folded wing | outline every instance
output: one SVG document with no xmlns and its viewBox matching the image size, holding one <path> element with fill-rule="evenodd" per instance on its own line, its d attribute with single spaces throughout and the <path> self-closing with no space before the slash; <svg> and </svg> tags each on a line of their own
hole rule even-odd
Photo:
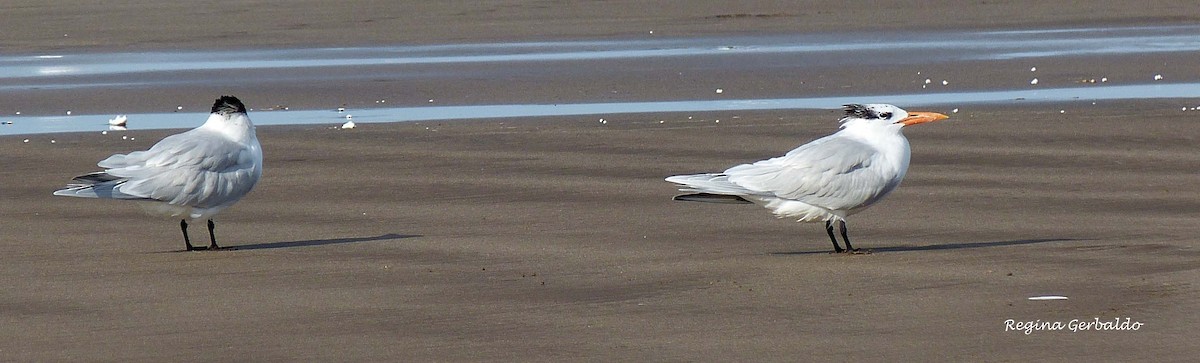
<svg viewBox="0 0 1200 363">
<path fill-rule="evenodd" d="M 882 155 L 877 149 L 861 141 L 842 137 L 826 137 L 800 147 L 783 156 L 753 163 L 734 166 L 723 173 L 730 183 L 756 194 L 764 194 L 790 200 L 794 200 L 832 210 L 847 210 L 865 207 L 877 201 L 898 184 L 894 171 L 870 167 L 877 163 L 882 164 Z"/>
<path fill-rule="evenodd" d="M 207 137 L 189 134 L 207 132 L 199 129 L 165 138 L 148 150 L 114 155 L 98 163 L 106 171 L 84 175 L 74 179 L 80 184 L 73 184 L 62 190 L 56 191 L 54 195 L 123 199 L 146 199 L 162 201 L 174 205 L 199 207 L 204 208 L 230 204 L 249 192 L 262 173 L 256 161 L 258 151 L 247 145 L 238 144 L 222 137 Z"/>
</svg>

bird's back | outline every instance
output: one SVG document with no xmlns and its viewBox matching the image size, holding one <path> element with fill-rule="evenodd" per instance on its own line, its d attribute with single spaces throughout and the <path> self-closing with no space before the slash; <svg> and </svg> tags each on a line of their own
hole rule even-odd
<svg viewBox="0 0 1200 363">
<path fill-rule="evenodd" d="M 248 143 L 231 140 L 225 135 L 202 127 L 165 138 L 148 150 L 110 156 L 98 163 L 105 171 L 75 178 L 78 183 L 59 191 L 55 195 L 102 198 L 155 200 L 167 204 L 164 214 L 174 216 L 187 215 L 194 219 L 210 216 L 231 205 L 248 193 L 262 176 L 262 151 L 255 138 Z"/>
</svg>

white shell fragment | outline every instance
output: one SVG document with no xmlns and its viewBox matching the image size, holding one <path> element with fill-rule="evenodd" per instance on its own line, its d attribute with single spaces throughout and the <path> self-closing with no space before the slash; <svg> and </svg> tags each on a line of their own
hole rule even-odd
<svg viewBox="0 0 1200 363">
<path fill-rule="evenodd" d="M 127 116 L 125 115 L 119 115 L 114 118 L 108 120 L 108 124 L 112 126 L 126 126 L 127 122 Z"/>
<path fill-rule="evenodd" d="M 1033 296 L 1028 298 L 1028 300 L 1033 301 L 1037 301 L 1058 300 L 1068 300 L 1068 297 L 1064 296 L 1052 295 L 1046 295 L 1044 296 Z"/>
</svg>

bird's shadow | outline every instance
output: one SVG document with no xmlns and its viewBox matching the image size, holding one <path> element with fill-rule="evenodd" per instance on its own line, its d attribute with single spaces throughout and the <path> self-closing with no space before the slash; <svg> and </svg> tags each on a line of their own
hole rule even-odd
<svg viewBox="0 0 1200 363">
<path fill-rule="evenodd" d="M 1064 238 L 1042 238 L 1040 239 L 1029 239 L 983 242 L 971 242 L 927 245 L 921 246 L 890 246 L 861 249 L 870 253 L 926 251 L 947 250 L 977 248 L 997 247 L 1034 244 L 1054 242 L 1077 241 L 1092 240 L 1090 239 Z M 812 251 L 776 252 L 769 253 L 772 255 L 798 255 L 821 254 L 833 254 L 831 250 Z"/>
<path fill-rule="evenodd" d="M 263 243 L 231 246 L 221 249 L 230 251 L 249 250 L 272 249 L 282 248 L 305 247 L 340 244 L 402 239 L 409 238 L 424 237 L 421 235 L 386 234 L 372 237 L 356 237 L 294 241 Z"/>
<path fill-rule="evenodd" d="M 263 243 L 222 247 L 216 251 L 222 252 L 229 251 L 255 250 L 285 248 L 305 247 L 354 243 L 422 237 L 423 235 L 386 234 L 378 236 L 324 239 L 292 241 Z M 162 251 L 168 253 L 210 251 L 201 247 L 195 251 L 180 250 Z"/>
</svg>

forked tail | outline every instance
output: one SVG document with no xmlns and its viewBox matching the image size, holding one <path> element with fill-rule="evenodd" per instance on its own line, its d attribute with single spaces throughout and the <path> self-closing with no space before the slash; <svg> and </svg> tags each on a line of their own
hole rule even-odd
<svg viewBox="0 0 1200 363">
<path fill-rule="evenodd" d="M 680 191 L 690 193 L 676 196 L 672 199 L 682 201 L 691 201 L 713 203 L 740 204 L 752 203 L 741 196 L 754 193 L 753 192 L 730 182 L 727 175 L 721 174 L 693 174 L 672 176 L 664 180 L 681 185 Z"/>
<path fill-rule="evenodd" d="M 127 179 L 110 175 L 104 172 L 96 172 L 75 177 L 72 181 L 77 183 L 68 184 L 66 188 L 55 191 L 53 194 L 57 196 L 63 196 L 89 198 L 120 199 L 147 199 L 145 198 L 122 193 L 118 187 L 128 181 Z"/>
</svg>

